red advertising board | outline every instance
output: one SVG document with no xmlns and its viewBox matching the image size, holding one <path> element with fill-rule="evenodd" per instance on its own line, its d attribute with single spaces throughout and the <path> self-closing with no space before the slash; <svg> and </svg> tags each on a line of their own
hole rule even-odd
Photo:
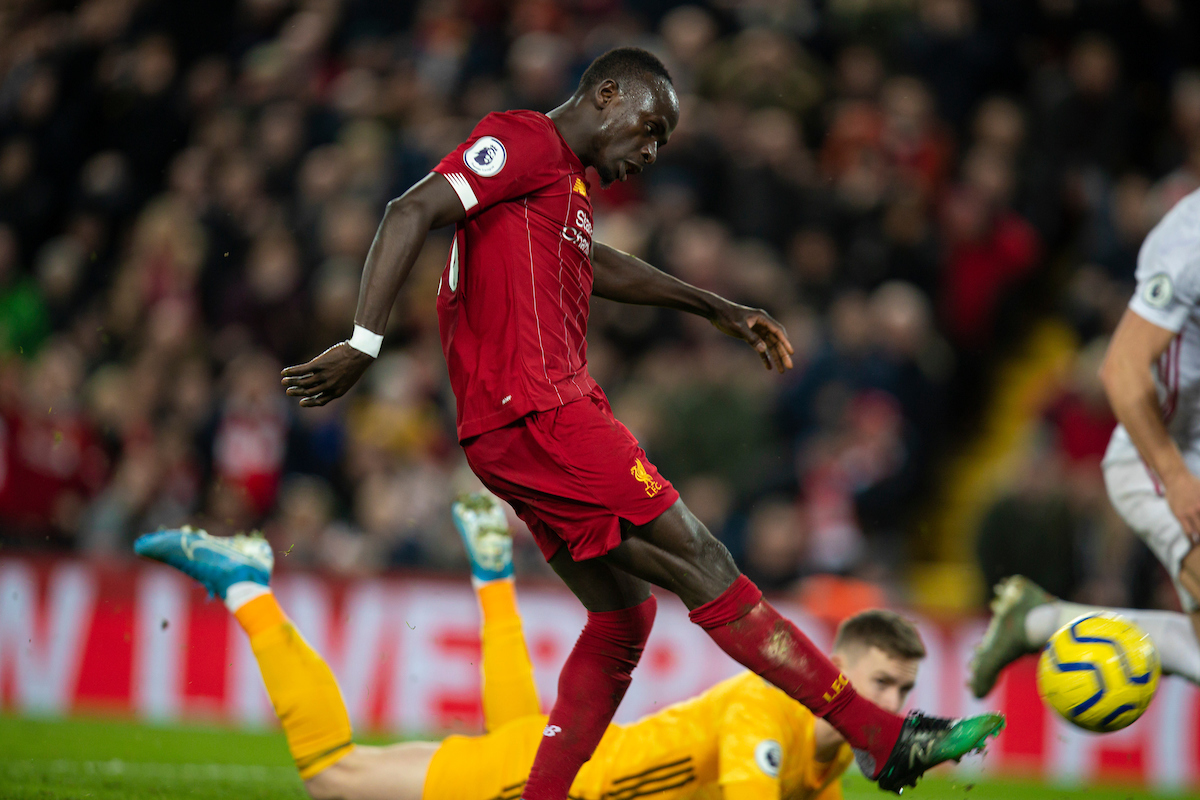
<svg viewBox="0 0 1200 800">
<path fill-rule="evenodd" d="M 210 601 L 201 588 L 172 570 L 148 565 L 109 566 L 74 560 L 44 561 L 0 558 L 0 708 L 19 713 L 118 713 L 158 720 L 214 719 L 251 727 L 275 722 L 245 636 L 219 602 Z M 394 578 L 348 582 L 295 573 L 278 576 L 276 595 L 303 634 L 332 665 L 357 730 L 430 734 L 480 729 L 478 614 L 468 582 Z M 985 704 L 974 700 L 964 688 L 965 666 L 983 628 L 983 619 L 932 622 L 915 615 L 928 650 L 911 704 L 942 715 L 962 715 L 987 707 L 1005 711 L 1010 725 L 984 759 L 969 759 L 959 770 L 1032 774 L 1069 783 L 1109 780 L 1167 788 L 1200 787 L 1200 692 L 1179 678 L 1165 678 L 1147 715 L 1126 730 L 1102 736 L 1081 732 L 1059 721 L 1036 697 L 1032 657 L 1015 665 Z M 663 592 L 656 625 L 632 685 L 618 713 L 618 721 L 629 721 L 698 692 L 739 669 L 687 617 L 683 606 Z M 584 621 L 582 609 L 562 588 L 520 587 L 520 603 L 527 639 L 544 705 L 553 702 L 557 673 Z M 785 603 L 780 608 L 819 644 L 828 645 L 832 629 Z"/>
</svg>

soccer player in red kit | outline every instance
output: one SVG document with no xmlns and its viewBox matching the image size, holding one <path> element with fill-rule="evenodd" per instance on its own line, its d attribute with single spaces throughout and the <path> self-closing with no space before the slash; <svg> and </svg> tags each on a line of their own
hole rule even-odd
<svg viewBox="0 0 1200 800">
<path fill-rule="evenodd" d="M 739 572 L 725 547 L 691 514 L 627 429 L 614 418 L 604 394 L 587 372 L 585 338 L 590 296 L 673 308 L 705 316 L 721 331 L 751 343 L 768 368 L 790 369 L 792 348 L 782 327 L 767 314 L 688 285 L 623 252 L 592 241 L 592 213 L 585 167 L 595 167 L 603 187 L 652 165 L 678 122 L 678 101 L 667 71 L 654 55 L 636 48 L 620 48 L 595 59 L 568 102 L 546 115 L 525 110 L 491 114 L 425 178 L 389 204 L 365 263 L 353 336 L 304 364 L 284 369 L 283 383 L 302 406 L 321 406 L 348 391 L 377 355 L 388 314 L 431 228 L 457 224 L 437 298 L 441 338 L 457 403 L 457 432 L 473 472 L 526 522 L 550 564 L 588 609 L 588 620 L 560 675 L 558 696 L 522 796 L 526 800 L 563 800 L 579 767 L 590 757 L 625 692 L 655 617 L 651 583 L 678 593 L 697 623 L 729 654 L 831 723 L 851 744 L 865 773 L 893 792 L 913 783 L 927 768 L 980 747 L 1003 726 L 1002 716 L 990 714 L 952 722 L 915 712 L 903 718 L 861 699 L 836 667 Z"/>
</svg>

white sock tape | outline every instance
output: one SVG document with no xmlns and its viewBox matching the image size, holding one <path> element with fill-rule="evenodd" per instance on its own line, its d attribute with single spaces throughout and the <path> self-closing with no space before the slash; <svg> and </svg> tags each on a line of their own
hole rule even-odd
<svg viewBox="0 0 1200 800">
<path fill-rule="evenodd" d="M 347 341 L 350 346 L 374 358 L 378 357 L 384 337 L 380 334 L 374 333 L 362 326 L 355 324 L 352 337 Z"/>
<path fill-rule="evenodd" d="M 234 612 L 251 600 L 272 591 L 269 586 L 250 581 L 239 581 L 230 585 L 227 589 L 224 602 L 230 612 Z"/>
</svg>

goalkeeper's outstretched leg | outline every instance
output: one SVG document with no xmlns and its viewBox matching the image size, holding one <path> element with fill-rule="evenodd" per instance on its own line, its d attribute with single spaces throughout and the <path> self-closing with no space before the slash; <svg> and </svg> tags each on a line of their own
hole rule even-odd
<svg viewBox="0 0 1200 800">
<path fill-rule="evenodd" d="M 308 793 L 316 800 L 421 800 L 427 767 L 439 744 L 422 742 L 375 748 L 352 743 L 350 720 L 334 675 L 324 660 L 306 642 L 280 608 L 269 586 L 274 559 L 268 542 L 256 536 L 213 537 L 203 531 L 184 528 L 143 535 L 133 544 L 136 553 L 169 565 L 197 580 L 225 603 L 247 633 L 275 711 L 284 730 L 290 752 Z"/>
<path fill-rule="evenodd" d="M 195 579 L 226 604 L 248 635 L 272 704 L 287 737 L 289 749 L 309 795 L 316 800 L 422 800 L 431 763 L 442 742 L 410 742 L 381 747 L 357 745 L 351 741 L 351 724 L 337 682 L 325 661 L 311 648 L 287 618 L 269 587 L 274 560 L 268 542 L 257 536 L 214 537 L 201 530 L 185 528 L 148 534 L 134 542 L 137 554 L 165 563 Z M 521 625 L 512 578 L 511 537 L 501 508 L 488 496 L 473 496 L 455 504 L 452 512 L 472 566 L 472 582 L 480 605 L 482 624 L 482 695 L 486 729 L 490 731 L 526 716 L 537 716 L 540 711 L 532 669 Z"/>
</svg>

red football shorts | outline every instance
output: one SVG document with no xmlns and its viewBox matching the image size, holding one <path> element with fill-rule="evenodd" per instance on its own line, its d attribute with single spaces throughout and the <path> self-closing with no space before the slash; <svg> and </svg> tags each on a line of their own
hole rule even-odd
<svg viewBox="0 0 1200 800">
<path fill-rule="evenodd" d="M 468 463 L 487 488 L 511 505 L 528 527 L 548 561 L 565 543 L 574 561 L 599 557 L 621 543 L 620 519 L 639 525 L 650 522 L 674 504 L 680 494 L 661 476 L 627 428 L 614 418 L 605 394 L 597 387 L 582 399 L 545 411 L 533 412 L 504 427 L 468 439 L 462 443 Z"/>
</svg>

